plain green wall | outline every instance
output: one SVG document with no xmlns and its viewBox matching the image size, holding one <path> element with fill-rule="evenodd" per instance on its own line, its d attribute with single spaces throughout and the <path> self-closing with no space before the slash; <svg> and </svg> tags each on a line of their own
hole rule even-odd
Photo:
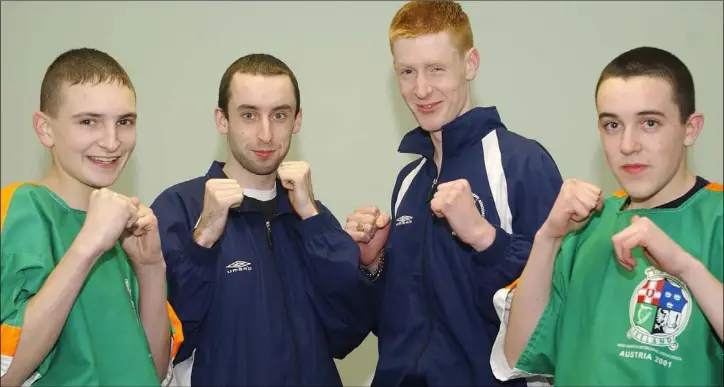
<svg viewBox="0 0 724 387">
<path fill-rule="evenodd" d="M 106 51 L 124 64 L 138 90 L 138 148 L 116 189 L 139 195 L 147 204 L 168 185 L 203 174 L 214 157 L 220 157 L 225 145 L 215 129 L 212 113 L 221 74 L 232 61 L 250 52 L 266 52 L 278 56 L 292 67 L 300 81 L 304 121 L 289 158 L 307 160 L 312 164 L 315 193 L 341 220 L 358 205 L 390 206 L 390 193 L 398 170 L 411 158 L 395 153 L 402 134 L 415 124 L 402 102 L 392 72 L 387 33 L 390 21 L 402 2 L 55 2 L 2 2 L 2 118 L 2 184 L 41 177 L 49 159 L 32 131 L 31 113 L 38 105 L 40 84 L 45 68 L 64 50 L 86 45 Z M 605 64 L 621 52 L 640 45 L 652 45 L 673 51 L 689 65 L 696 81 L 698 109 L 706 115 L 706 126 L 690 157 L 697 172 L 708 178 L 722 182 L 722 2 L 462 2 L 473 24 L 476 45 L 481 51 L 482 64 L 474 86 L 476 104 L 496 105 L 509 129 L 539 140 L 553 155 L 564 177 L 575 177 L 598 183 L 608 191 L 617 188 L 603 160 L 598 141 L 593 93 L 597 77 Z M 376 339 L 372 337 L 339 364 L 346 385 L 366 384 L 376 362 Z"/>
</svg>

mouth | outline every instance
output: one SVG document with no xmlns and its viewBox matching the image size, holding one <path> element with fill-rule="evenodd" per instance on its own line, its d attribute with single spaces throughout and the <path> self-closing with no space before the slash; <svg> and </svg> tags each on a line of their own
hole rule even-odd
<svg viewBox="0 0 724 387">
<path fill-rule="evenodd" d="M 648 166 L 644 164 L 626 164 L 621 167 L 623 171 L 631 175 L 636 175 L 641 173 L 646 170 Z"/>
<path fill-rule="evenodd" d="M 418 111 L 422 113 L 427 114 L 434 112 L 437 106 L 441 104 L 441 102 L 433 102 L 435 103 L 427 104 L 416 104 L 416 107 Z"/>
<path fill-rule="evenodd" d="M 267 158 L 275 152 L 272 150 L 256 150 L 252 152 L 259 157 L 265 159 Z"/>
<path fill-rule="evenodd" d="M 91 163 L 95 165 L 103 168 L 107 168 L 111 169 L 117 167 L 119 163 L 121 158 L 120 156 L 108 157 L 86 156 Z"/>
</svg>

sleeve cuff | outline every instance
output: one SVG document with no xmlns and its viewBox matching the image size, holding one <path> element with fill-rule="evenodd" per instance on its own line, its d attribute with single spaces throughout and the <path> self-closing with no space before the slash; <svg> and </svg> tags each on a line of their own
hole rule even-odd
<svg viewBox="0 0 724 387">
<path fill-rule="evenodd" d="M 308 218 L 301 221 L 298 226 L 299 231 L 302 238 L 309 238 L 315 236 L 323 231 L 331 229 L 339 225 L 337 219 L 330 213 L 325 211 L 321 211 L 316 215 Z"/>
<path fill-rule="evenodd" d="M 495 258 L 501 258 L 506 252 L 510 245 L 511 237 L 507 232 L 498 226 L 493 225 L 496 231 L 494 241 L 487 249 L 473 254 L 473 258 L 479 265 L 491 265 L 500 260 Z"/>
<path fill-rule="evenodd" d="M 219 254 L 219 242 L 215 243 L 211 248 L 208 248 L 198 245 L 191 235 L 186 245 L 185 254 L 188 258 L 196 264 L 203 266 L 215 265 Z"/>
</svg>

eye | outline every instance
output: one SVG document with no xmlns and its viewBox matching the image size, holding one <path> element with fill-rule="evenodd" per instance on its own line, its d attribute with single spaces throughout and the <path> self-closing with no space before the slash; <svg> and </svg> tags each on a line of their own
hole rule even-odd
<svg viewBox="0 0 724 387">
<path fill-rule="evenodd" d="M 656 120 L 650 119 L 646 119 L 648 120 L 644 120 L 643 123 L 644 128 L 651 129 L 656 128 L 659 124 Z"/>
<path fill-rule="evenodd" d="M 248 112 L 244 112 L 246 113 L 242 113 L 241 118 L 248 121 L 254 119 L 254 113 Z"/>
<path fill-rule="evenodd" d="M 408 75 L 412 74 L 412 70 L 408 69 L 403 69 L 399 71 L 399 74 L 402 75 Z"/>
<path fill-rule="evenodd" d="M 123 126 L 130 126 L 134 125 L 134 121 L 131 119 L 121 119 L 123 120 L 119 120 L 118 123 L 119 124 Z"/>
<path fill-rule="evenodd" d="M 616 122 L 609 122 L 603 124 L 603 128 L 607 130 L 615 130 L 619 128 L 619 124 Z"/>
<path fill-rule="evenodd" d="M 434 67 L 432 70 L 432 72 L 438 72 L 443 71 L 443 68 L 439 67 Z"/>
<path fill-rule="evenodd" d="M 89 119 L 84 119 L 80 121 L 81 126 L 82 125 L 87 126 L 94 124 L 94 121 L 93 121 Z"/>
<path fill-rule="evenodd" d="M 279 112 L 281 113 L 276 113 L 273 115 L 273 119 L 277 121 L 282 121 L 286 119 L 286 115 L 287 114 Z"/>
</svg>

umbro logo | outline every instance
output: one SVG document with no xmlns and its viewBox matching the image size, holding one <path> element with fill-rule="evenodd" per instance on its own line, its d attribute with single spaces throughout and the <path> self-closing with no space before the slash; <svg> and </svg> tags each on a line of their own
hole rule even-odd
<svg viewBox="0 0 724 387">
<path fill-rule="evenodd" d="M 236 261 L 227 266 L 226 265 L 227 273 L 233 273 L 243 271 L 251 271 L 252 269 L 251 263 L 244 261 Z"/>
<path fill-rule="evenodd" d="M 404 216 L 400 216 L 396 221 L 396 226 L 406 225 L 407 224 L 411 224 L 412 222 L 413 217 L 408 215 L 402 215 Z"/>
</svg>

